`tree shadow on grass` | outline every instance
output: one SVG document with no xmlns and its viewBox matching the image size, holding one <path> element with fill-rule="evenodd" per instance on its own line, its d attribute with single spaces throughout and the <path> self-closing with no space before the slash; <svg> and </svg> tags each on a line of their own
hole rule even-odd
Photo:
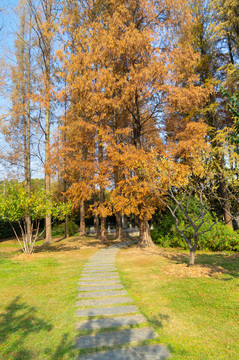
<svg viewBox="0 0 239 360">
<path fill-rule="evenodd" d="M 42 319 L 37 316 L 37 312 L 35 308 L 30 306 L 25 302 L 21 302 L 21 299 L 18 295 L 4 310 L 4 311 L 0 316 L 0 347 L 2 344 L 5 350 L 3 359 L 22 360 L 27 360 L 32 359 L 33 355 L 32 350 L 28 349 L 27 346 L 28 336 L 32 334 L 40 331 L 44 331 L 48 332 L 52 329 L 52 325 L 43 319 Z"/>
<path fill-rule="evenodd" d="M 103 248 L 101 247 L 105 245 L 103 244 L 102 244 L 100 240 L 96 239 L 89 239 L 89 241 L 82 241 L 82 239 L 78 238 L 74 238 L 69 240 L 61 239 L 59 239 L 55 241 L 51 244 L 43 244 L 35 247 L 34 252 L 35 253 L 48 252 L 46 251 L 53 252 L 72 251 L 79 250 L 83 248 L 90 247 Z"/>
</svg>

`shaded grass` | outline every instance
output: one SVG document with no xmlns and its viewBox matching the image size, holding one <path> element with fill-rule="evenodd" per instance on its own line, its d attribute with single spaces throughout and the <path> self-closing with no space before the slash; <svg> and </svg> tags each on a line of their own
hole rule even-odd
<svg viewBox="0 0 239 360">
<path fill-rule="evenodd" d="M 228 254 L 198 253 L 197 262 L 203 264 L 202 271 L 208 266 L 208 276 L 202 277 L 199 265 L 195 267 L 193 277 L 186 277 L 185 270 L 179 278 L 177 268 L 181 271 L 182 263 L 188 263 L 188 255 L 181 251 L 160 249 L 143 250 L 135 248 L 121 250 L 117 257 L 117 264 L 124 285 L 150 323 L 158 333 L 161 342 L 167 345 L 172 355 L 172 359 L 209 360 L 238 359 L 239 348 L 238 343 L 238 284 L 238 256 Z M 219 273 L 211 271 L 214 265 L 227 271 Z M 170 266 L 174 270 L 170 274 Z"/>
<path fill-rule="evenodd" d="M 17 250 L 13 240 L 1 242 L 0 263 L 1 280 L 0 285 L 0 358 L 6 360 L 55 359 L 75 359 L 78 352 L 75 348 L 76 327 L 75 304 L 77 297 L 77 284 L 79 280 L 81 268 L 87 259 L 97 250 L 96 239 L 89 242 L 85 239 L 70 238 L 47 247 L 41 243 L 37 246 L 36 251 L 33 255 L 26 255 Z M 90 244 L 94 242 L 94 247 Z"/>
</svg>

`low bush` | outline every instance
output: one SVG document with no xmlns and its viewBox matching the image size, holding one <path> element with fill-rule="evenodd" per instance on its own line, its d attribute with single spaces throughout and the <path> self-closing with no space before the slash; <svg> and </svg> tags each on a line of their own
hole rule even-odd
<svg viewBox="0 0 239 360">
<path fill-rule="evenodd" d="M 226 225 L 221 223 L 216 223 L 210 231 L 199 236 L 198 240 L 198 250 L 225 251 L 239 251 L 239 231 L 233 231 L 230 227 Z M 169 234 L 162 234 L 162 230 L 159 225 L 159 227 L 155 227 L 155 229 L 151 231 L 151 235 L 154 243 L 164 247 L 180 247 L 186 250 L 188 247 L 184 239 L 179 235 L 174 226 L 173 227 Z"/>
<path fill-rule="evenodd" d="M 58 223 L 53 225 L 52 234 L 54 236 L 61 236 L 65 234 L 65 223 Z M 71 218 L 68 222 L 68 228 L 69 236 L 71 236 L 75 234 L 78 230 L 78 228 L 74 221 Z"/>
<path fill-rule="evenodd" d="M 239 231 L 234 231 L 228 226 L 220 222 L 218 222 L 213 226 L 211 230 L 199 236 L 198 241 L 198 250 L 224 251 L 239 251 Z M 170 213 L 166 212 L 160 216 L 160 225 L 156 226 L 151 232 L 152 239 L 154 243 L 164 247 L 180 247 L 186 250 L 188 247 L 184 239 L 180 235 L 177 231 L 174 224 L 174 220 Z M 203 231 L 209 228 L 214 222 L 212 215 L 208 213 L 206 217 L 205 223 L 200 230 Z M 183 228 L 185 225 L 182 219 L 180 223 L 180 228 Z M 190 235 L 190 228 L 188 231 L 188 235 Z"/>
</svg>

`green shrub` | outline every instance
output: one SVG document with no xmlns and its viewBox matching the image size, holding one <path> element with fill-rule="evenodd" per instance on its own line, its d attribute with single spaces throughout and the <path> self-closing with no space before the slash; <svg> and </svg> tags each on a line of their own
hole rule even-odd
<svg viewBox="0 0 239 360">
<path fill-rule="evenodd" d="M 199 236 L 198 241 L 198 249 L 201 250 L 224 251 L 239 251 L 239 231 L 234 231 L 228 226 L 220 222 L 219 222 L 212 226 L 211 230 Z M 175 227 L 175 221 L 169 210 L 158 214 L 157 221 L 159 225 L 154 228 L 151 232 L 152 239 L 154 243 L 164 247 L 180 247 L 184 249 L 188 248 L 186 241 L 183 238 L 177 231 Z M 200 202 L 194 197 L 190 203 L 189 209 L 189 213 L 192 218 L 198 218 L 200 215 Z M 205 218 L 205 223 L 200 227 L 200 232 L 207 230 L 211 225 L 215 223 L 216 216 L 208 212 Z M 179 212 L 177 216 L 179 220 L 179 228 L 182 229 L 188 224 L 183 214 Z M 193 234 L 193 230 L 189 227 L 186 232 L 187 237 L 191 237 Z"/>
<path fill-rule="evenodd" d="M 211 230 L 199 236 L 198 241 L 198 250 L 224 251 L 239 251 L 239 231 L 234 231 L 228 226 L 220 222 L 213 226 Z M 162 228 L 159 226 L 150 232 L 154 243 L 164 247 L 180 247 L 186 250 L 188 247 L 184 239 L 178 233 L 174 225 L 169 229 L 168 234 L 162 234 Z M 206 223 L 208 224 L 203 225 L 201 229 L 204 230 L 210 226 L 210 223 Z"/>
<path fill-rule="evenodd" d="M 65 224 L 64 222 L 59 224 L 54 224 L 52 231 L 52 235 L 55 236 L 60 236 L 65 234 Z M 71 236 L 75 234 L 78 230 L 78 228 L 74 221 L 71 218 L 68 222 L 68 228 L 69 236 Z"/>
</svg>

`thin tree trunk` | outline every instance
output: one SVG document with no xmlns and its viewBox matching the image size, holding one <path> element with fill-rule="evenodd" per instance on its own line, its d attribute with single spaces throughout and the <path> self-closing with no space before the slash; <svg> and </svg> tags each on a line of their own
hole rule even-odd
<svg viewBox="0 0 239 360">
<path fill-rule="evenodd" d="M 84 236 L 86 235 L 85 218 L 85 205 L 84 200 L 81 200 L 80 205 L 80 236 Z"/>
<path fill-rule="evenodd" d="M 148 221 L 143 219 L 139 218 L 139 240 L 138 244 L 139 246 L 144 248 L 145 247 L 151 247 L 155 246 L 152 240 L 150 233 Z"/>
<path fill-rule="evenodd" d="M 106 217 L 105 217 L 101 215 L 101 241 L 102 243 L 106 243 L 107 241 L 107 230 Z M 105 193 L 104 189 L 101 189 L 100 192 L 100 200 L 101 204 L 103 204 L 105 200 Z"/>
<path fill-rule="evenodd" d="M 26 53 L 26 64 L 21 64 L 26 68 L 26 72 L 27 76 L 25 84 L 23 84 L 24 90 L 23 88 L 23 93 L 24 101 L 23 99 L 25 113 L 24 116 L 24 158 L 25 180 L 25 184 L 26 194 L 28 198 L 31 194 L 31 180 L 30 157 L 30 118 L 31 120 L 30 113 L 30 97 L 25 95 L 30 95 L 31 91 L 31 24 L 30 22 L 29 32 L 29 36 L 27 49 L 23 48 L 22 50 L 23 54 L 23 59 L 25 58 L 24 54 Z M 32 236 L 32 224 L 31 217 L 28 212 L 25 217 L 25 233 L 26 241 L 29 247 Z M 24 23 L 22 28 L 25 29 L 25 13 L 23 19 Z M 25 30 L 23 30 L 23 38 L 25 38 Z M 31 16 L 30 21 L 31 23 Z"/>
<path fill-rule="evenodd" d="M 107 230 L 106 217 L 101 216 L 101 242 L 103 243 L 107 243 Z"/>
<path fill-rule="evenodd" d="M 121 212 L 117 212 L 116 215 L 116 225 L 117 237 L 119 241 L 122 241 L 123 239 L 123 230 L 122 217 Z"/>
<path fill-rule="evenodd" d="M 69 236 L 69 229 L 68 225 L 69 219 L 69 217 L 66 213 L 65 218 L 65 238 L 68 238 Z M 67 198 L 65 194 L 66 194 L 67 187 L 67 183 L 66 180 L 63 180 L 64 188 L 64 203 L 67 204 Z M 65 142 L 65 139 L 64 140 Z"/>
<path fill-rule="evenodd" d="M 46 110 L 45 121 L 45 183 L 46 197 L 50 196 L 51 186 L 51 182 L 49 168 L 50 147 L 49 142 L 49 132 L 50 124 L 49 122 L 50 110 Z M 52 243 L 52 232 L 51 219 L 51 215 L 50 211 L 49 211 L 46 216 L 45 221 L 45 229 L 46 227 L 45 239 L 46 243 Z"/>
<path fill-rule="evenodd" d="M 194 238 L 194 242 L 193 246 L 190 246 L 190 254 L 189 265 L 187 266 L 193 266 L 195 263 L 195 254 L 197 249 L 198 241 L 197 235 L 195 235 Z"/>
<path fill-rule="evenodd" d="M 220 189 L 221 195 L 223 199 L 224 203 L 224 210 L 223 208 L 224 214 L 224 218 L 225 224 L 232 228 L 233 229 L 232 217 L 231 214 L 230 203 L 226 186 L 224 180 L 222 180 L 220 185 Z"/>
<path fill-rule="evenodd" d="M 124 214 L 123 216 L 124 218 L 124 224 L 125 228 L 128 228 L 128 219 L 127 215 Z"/>
<path fill-rule="evenodd" d="M 97 198 L 95 190 L 94 192 L 94 228 L 96 232 L 96 236 L 99 240 L 100 238 L 100 230 L 99 221 L 99 217 L 97 213 Z"/>
<path fill-rule="evenodd" d="M 190 252 L 189 265 L 187 266 L 193 266 L 195 263 L 195 255 L 196 251 L 194 247 L 193 246 L 190 250 Z"/>
<path fill-rule="evenodd" d="M 48 34 L 44 37 L 45 49 L 45 53 L 42 55 L 45 56 L 45 81 L 46 95 L 45 93 L 46 98 L 45 119 L 45 182 L 46 196 L 50 196 L 51 189 L 50 166 L 50 111 L 51 107 L 50 96 L 51 71 L 51 39 Z M 47 214 L 45 221 L 46 225 L 46 243 L 52 243 L 52 234 L 51 215 L 50 210 Z M 48 23 L 51 16 L 51 2 L 47 0 L 45 2 L 45 12 L 46 20 Z"/>
</svg>

